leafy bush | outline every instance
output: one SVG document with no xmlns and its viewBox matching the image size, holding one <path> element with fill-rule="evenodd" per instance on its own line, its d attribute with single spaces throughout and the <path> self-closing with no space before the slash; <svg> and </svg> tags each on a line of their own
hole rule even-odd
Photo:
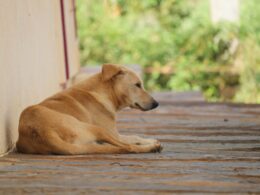
<svg viewBox="0 0 260 195">
<path fill-rule="evenodd" d="M 151 90 L 201 90 L 209 100 L 230 100 L 252 102 L 259 102 L 259 59 L 258 55 L 260 42 L 260 7 L 256 0 L 241 0 L 241 25 L 221 24 L 215 25 L 211 24 L 209 13 L 209 0 L 169 0 L 165 1 L 159 0 L 140 1 L 136 0 L 99 0 L 93 1 L 77 0 L 77 14 L 79 30 L 81 61 L 82 65 L 91 64 L 101 64 L 105 62 L 112 62 L 126 64 L 141 64 L 144 68 L 145 86 Z"/>
</svg>

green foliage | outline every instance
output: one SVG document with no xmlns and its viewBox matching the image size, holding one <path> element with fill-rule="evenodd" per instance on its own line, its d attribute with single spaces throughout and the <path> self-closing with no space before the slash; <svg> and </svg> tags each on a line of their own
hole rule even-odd
<svg viewBox="0 0 260 195">
<path fill-rule="evenodd" d="M 151 90 L 201 90 L 209 100 L 231 100 L 253 102 L 259 101 L 259 59 L 258 55 L 260 44 L 260 7 L 257 0 L 241 0 L 241 25 L 222 24 L 212 25 L 210 20 L 208 0 L 151 0 L 147 1 L 131 0 L 98 0 L 94 1 L 77 0 L 77 14 L 79 30 L 81 60 L 81 64 L 101 64 L 105 62 L 112 62 L 124 64 L 139 64 L 143 66 L 146 74 L 144 75 L 146 87 Z M 254 48 L 251 53 L 250 48 Z"/>
<path fill-rule="evenodd" d="M 246 102 L 250 103 L 251 102 L 260 103 L 260 56 L 256 54 L 260 54 L 260 46 L 256 44 L 255 45 L 256 41 L 255 39 L 247 38 L 243 43 L 242 47 L 243 47 L 241 55 L 243 59 L 242 59 L 245 64 L 243 68 L 242 73 L 240 77 L 240 83 L 241 83 L 240 87 L 235 96 L 234 100 L 237 101 L 241 102 Z"/>
<path fill-rule="evenodd" d="M 241 23 L 240 32 L 239 36 L 241 40 L 241 49 L 240 53 L 242 64 L 241 72 L 240 77 L 240 84 L 239 89 L 236 94 L 234 100 L 241 102 L 246 102 L 250 103 L 251 102 L 260 103 L 260 55 L 259 57 L 260 51 L 260 5 L 258 0 L 250 0 L 252 1 L 243 0 L 241 8 Z"/>
</svg>

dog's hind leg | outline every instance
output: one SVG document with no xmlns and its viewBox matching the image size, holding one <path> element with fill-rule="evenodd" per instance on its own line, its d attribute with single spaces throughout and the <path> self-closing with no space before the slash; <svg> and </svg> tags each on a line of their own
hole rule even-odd
<svg viewBox="0 0 260 195">
<path fill-rule="evenodd" d="M 123 153 L 127 153 L 129 152 L 121 147 L 119 147 L 109 144 L 100 144 L 93 142 L 85 144 L 75 144 L 67 142 L 60 138 L 58 134 L 54 133 L 53 134 L 49 136 L 48 145 L 50 149 L 48 153 L 64 155 L 72 155 L 91 154 L 110 154 Z"/>
<path fill-rule="evenodd" d="M 61 154 L 65 155 L 80 154 L 101 154 L 124 153 L 137 153 L 160 152 L 160 144 L 138 145 L 126 143 L 122 142 L 117 136 L 99 127 L 91 125 L 87 125 L 86 131 L 94 135 L 95 140 L 83 143 L 74 143 L 68 142 L 64 140 L 55 132 L 50 132 L 48 135 L 48 139 L 46 145 L 48 153 Z M 96 141 L 102 141 L 108 144 L 99 144 L 94 142 Z"/>
<path fill-rule="evenodd" d="M 92 154 L 109 154 L 130 153 L 142 153 L 153 152 L 157 152 L 159 151 L 158 147 L 151 145 L 140 146 L 130 145 L 130 149 L 127 147 L 122 147 L 113 145 L 108 143 L 101 144 L 90 142 L 92 143 L 82 144 L 77 144 L 69 143 L 61 139 L 58 134 L 54 133 L 53 134 L 49 136 L 48 145 L 50 148 L 50 152 L 48 152 L 54 154 L 67 155 L 71 155 Z M 111 140 L 107 139 L 103 141 L 105 141 L 109 142 Z M 114 141 L 111 142 L 115 143 Z"/>
<path fill-rule="evenodd" d="M 87 130 L 93 134 L 96 137 L 97 141 L 103 141 L 109 143 L 113 145 L 121 148 L 129 153 L 139 153 L 156 152 L 160 152 L 162 148 L 160 143 L 158 142 L 151 142 L 151 144 L 142 145 L 138 145 L 131 143 L 125 142 L 120 139 L 120 135 L 116 135 L 109 131 L 93 125 L 87 125 Z"/>
</svg>

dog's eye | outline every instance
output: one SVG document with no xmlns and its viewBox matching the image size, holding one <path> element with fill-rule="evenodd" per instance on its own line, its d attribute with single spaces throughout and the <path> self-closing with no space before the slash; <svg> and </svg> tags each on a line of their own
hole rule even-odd
<svg viewBox="0 0 260 195">
<path fill-rule="evenodd" d="M 141 83 L 136 83 L 135 86 L 139 88 L 141 88 Z"/>
</svg>

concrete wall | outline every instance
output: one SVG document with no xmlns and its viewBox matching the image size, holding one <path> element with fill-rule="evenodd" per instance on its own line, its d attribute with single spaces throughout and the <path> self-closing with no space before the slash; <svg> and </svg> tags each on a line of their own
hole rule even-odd
<svg viewBox="0 0 260 195">
<path fill-rule="evenodd" d="M 63 38 L 61 20 L 60 0 L 10 0 L 6 1 L 0 1 L 0 94 L 0 154 L 8 150 L 16 141 L 18 137 L 18 133 L 17 129 L 19 116 L 22 110 L 29 105 L 37 103 L 45 98 L 61 89 L 60 84 L 65 82 L 65 72 L 64 55 Z M 75 62 L 72 66 L 75 70 L 79 66 L 74 53 L 77 49 L 72 37 L 68 46 L 75 45 L 68 53 Z M 74 24 L 67 23 L 66 27 L 68 36 L 74 32 Z M 66 0 L 65 6 L 68 7 L 67 3 L 72 1 Z M 66 12 L 66 17 L 71 17 Z"/>
</svg>

